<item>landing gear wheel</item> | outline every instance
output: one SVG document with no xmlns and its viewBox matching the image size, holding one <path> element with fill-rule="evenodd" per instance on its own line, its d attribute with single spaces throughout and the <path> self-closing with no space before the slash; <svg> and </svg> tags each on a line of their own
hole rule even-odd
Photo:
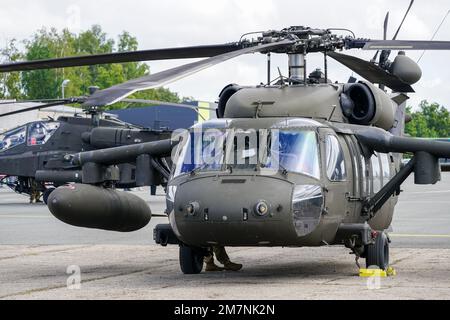
<svg viewBox="0 0 450 320">
<path fill-rule="evenodd" d="M 50 195 L 55 189 L 56 188 L 49 188 L 45 190 L 43 194 L 43 200 L 46 205 L 48 204 L 48 199 Z"/>
<path fill-rule="evenodd" d="M 368 245 L 366 247 L 366 262 L 367 268 L 376 267 L 383 270 L 388 270 L 389 266 L 389 240 L 386 234 L 383 232 L 378 234 L 374 244 Z"/>
<path fill-rule="evenodd" d="M 180 246 L 179 254 L 180 266 L 183 273 L 187 275 L 199 274 L 203 271 L 204 257 L 200 250 L 187 246 Z"/>
</svg>

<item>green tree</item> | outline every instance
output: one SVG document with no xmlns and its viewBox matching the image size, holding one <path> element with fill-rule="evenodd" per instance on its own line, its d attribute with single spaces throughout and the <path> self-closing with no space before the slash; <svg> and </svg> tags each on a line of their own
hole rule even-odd
<svg viewBox="0 0 450 320">
<path fill-rule="evenodd" d="M 450 137 L 450 112 L 445 107 L 435 103 L 429 103 L 425 100 L 420 103 L 418 111 L 412 113 L 412 109 L 410 106 L 407 111 L 411 115 L 412 121 L 406 125 L 406 133 L 414 137 L 433 138 L 446 138 Z"/>
<path fill-rule="evenodd" d="M 66 78 L 71 82 L 65 90 L 66 96 L 78 96 L 87 95 L 89 86 L 97 86 L 102 89 L 136 78 L 149 74 L 150 70 L 147 64 L 138 62 L 132 62 L 119 64 L 99 65 L 72 68 L 45 70 L 38 70 L 30 72 L 6 74 L 1 81 L 0 97 L 5 98 L 48 99 L 61 97 L 61 84 Z M 19 52 L 13 42 L 1 52 L 3 60 L 16 61 L 22 58 L 30 61 L 34 60 L 117 52 L 138 50 L 138 40 L 126 31 L 119 35 L 117 43 L 104 32 L 100 26 L 94 25 L 90 29 L 79 34 L 74 34 L 65 29 L 60 32 L 53 28 L 49 29 L 44 28 L 38 31 L 28 40 L 24 42 L 25 48 L 23 53 Z M 143 99 L 160 100 L 171 102 L 179 102 L 180 100 L 177 94 L 166 89 L 161 88 L 135 94 L 134 97 Z M 128 106 L 122 103 L 111 108 L 120 108 Z"/>
<path fill-rule="evenodd" d="M 27 99 L 47 99 L 60 97 L 60 93 L 59 89 L 62 81 L 62 75 L 60 70 L 51 69 L 53 70 L 40 70 L 22 73 L 22 85 L 23 91 Z M 24 54 L 25 59 L 29 61 L 33 60 L 46 59 L 61 57 L 65 53 L 64 43 L 55 28 L 48 31 L 45 29 L 41 29 L 35 34 L 31 40 L 25 42 L 26 50 Z"/>
<path fill-rule="evenodd" d="M 21 82 L 20 73 L 16 72 L 12 73 L 5 73 L 1 74 L 0 83 L 0 99 L 21 99 L 22 97 Z M 19 50 L 16 45 L 16 40 L 14 39 L 8 42 L 7 46 L 0 51 L 1 58 L 0 59 L 1 63 L 6 63 L 15 62 L 21 59 L 21 54 Z"/>
</svg>

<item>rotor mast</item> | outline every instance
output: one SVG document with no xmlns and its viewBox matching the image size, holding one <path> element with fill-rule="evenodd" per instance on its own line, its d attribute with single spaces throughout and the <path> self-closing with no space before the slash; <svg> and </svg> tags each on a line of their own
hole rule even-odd
<svg viewBox="0 0 450 320">
<path fill-rule="evenodd" d="M 293 84 L 302 83 L 306 84 L 307 73 L 306 66 L 306 55 L 304 54 L 296 53 L 294 54 L 290 54 L 288 55 L 289 67 L 289 78 L 291 83 Z"/>
</svg>

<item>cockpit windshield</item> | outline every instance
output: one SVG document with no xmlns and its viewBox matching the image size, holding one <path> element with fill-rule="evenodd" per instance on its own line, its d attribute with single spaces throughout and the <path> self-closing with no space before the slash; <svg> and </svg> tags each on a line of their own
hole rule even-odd
<svg viewBox="0 0 450 320">
<path fill-rule="evenodd" d="M 22 127 L 15 129 L 0 135 L 0 152 L 2 152 L 13 148 L 17 146 L 25 143 L 26 139 L 26 127 Z"/>
<path fill-rule="evenodd" d="M 176 163 L 175 177 L 179 175 L 196 171 L 217 171 L 221 170 L 224 162 L 224 151 L 226 134 L 224 130 L 210 129 L 204 132 L 193 132 L 186 136 L 185 137 L 185 141 L 182 142 L 182 148 Z"/>
<path fill-rule="evenodd" d="M 317 134 L 313 131 L 288 131 L 272 130 L 271 136 L 270 149 L 265 167 L 278 170 L 280 169 L 289 172 L 300 173 L 320 180 L 319 150 L 318 147 Z"/>
<path fill-rule="evenodd" d="M 30 146 L 43 145 L 48 142 L 48 141 L 58 129 L 60 127 L 60 123 L 56 122 L 37 122 L 30 125 L 28 129 L 28 139 L 27 144 Z"/>
<path fill-rule="evenodd" d="M 282 171 L 303 174 L 320 180 L 319 150 L 316 132 L 311 130 L 282 130 L 278 129 L 264 130 L 238 130 L 232 129 L 222 130 L 208 130 L 204 132 L 191 132 L 180 145 L 174 174 L 174 178 L 185 173 L 234 170 L 254 170 L 263 169 L 267 172 L 275 172 Z"/>
</svg>

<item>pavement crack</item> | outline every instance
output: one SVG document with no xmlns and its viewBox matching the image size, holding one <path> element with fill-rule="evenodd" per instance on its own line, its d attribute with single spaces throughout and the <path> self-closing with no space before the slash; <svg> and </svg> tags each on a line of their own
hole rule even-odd
<svg viewBox="0 0 450 320">
<path fill-rule="evenodd" d="M 63 249 L 55 249 L 46 251 L 36 252 L 12 256 L 4 257 L 0 258 L 0 261 L 10 260 L 24 257 L 37 256 L 43 254 L 69 252 L 67 251 L 80 250 L 89 248 L 93 247 L 90 245 L 88 246 L 82 246 L 69 248 Z"/>
<path fill-rule="evenodd" d="M 21 292 L 14 293 L 2 296 L 0 296 L 0 300 L 14 297 L 27 295 L 48 291 L 67 288 L 67 287 L 66 283 L 65 285 L 58 285 L 50 286 L 42 288 L 33 289 Z M 105 280 L 113 278 L 125 276 L 138 274 L 141 273 L 145 273 L 154 268 L 144 268 L 146 269 L 141 269 L 130 272 L 125 272 L 112 275 L 105 276 L 94 278 L 83 280 L 81 284 L 84 284 L 97 281 Z"/>
</svg>

